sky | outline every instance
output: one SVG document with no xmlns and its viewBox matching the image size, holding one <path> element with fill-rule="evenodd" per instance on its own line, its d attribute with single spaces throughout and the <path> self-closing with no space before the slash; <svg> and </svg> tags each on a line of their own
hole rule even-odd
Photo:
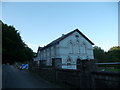
<svg viewBox="0 0 120 90">
<path fill-rule="evenodd" d="M 116 2 L 2 2 L 2 18 L 0 18 L 3 22 L 9 25 L 13 25 L 19 32 L 21 36 L 23 41 L 35 52 L 37 52 L 38 46 L 43 46 L 48 44 L 59 37 L 63 34 L 66 34 L 76 29 L 78 29 L 90 39 L 95 45 L 100 47 L 106 51 L 110 49 L 111 47 L 119 45 L 118 44 L 118 3 Z"/>
</svg>

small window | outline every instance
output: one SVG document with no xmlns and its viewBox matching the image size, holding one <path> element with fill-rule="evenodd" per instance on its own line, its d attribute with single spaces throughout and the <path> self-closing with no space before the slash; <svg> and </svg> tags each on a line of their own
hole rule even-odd
<svg viewBox="0 0 120 90">
<path fill-rule="evenodd" d="M 79 36 L 77 35 L 74 36 L 77 38 L 79 38 Z"/>
</svg>

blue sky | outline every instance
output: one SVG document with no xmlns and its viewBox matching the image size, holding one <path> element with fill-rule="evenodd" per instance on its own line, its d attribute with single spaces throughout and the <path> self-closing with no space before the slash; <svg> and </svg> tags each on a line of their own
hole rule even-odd
<svg viewBox="0 0 120 90">
<path fill-rule="evenodd" d="M 19 31 L 24 42 L 35 52 L 37 51 L 38 46 L 43 46 L 47 44 L 61 36 L 63 34 L 65 34 L 77 28 L 88 37 L 91 41 L 95 43 L 95 45 L 100 47 L 106 51 L 113 46 L 117 46 L 118 44 L 118 3 L 116 2 L 55 2 L 28 2 L 3 2 L 2 5 L 2 21 L 7 24 L 9 25 L 13 25 Z"/>
</svg>

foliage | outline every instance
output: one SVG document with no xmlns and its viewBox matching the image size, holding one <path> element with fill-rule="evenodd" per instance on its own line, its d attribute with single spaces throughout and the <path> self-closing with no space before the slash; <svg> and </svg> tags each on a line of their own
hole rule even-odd
<svg viewBox="0 0 120 90">
<path fill-rule="evenodd" d="M 120 62 L 120 46 L 115 46 L 109 49 L 108 52 L 105 52 L 104 50 L 97 46 L 96 45 L 93 49 L 94 54 L 94 58 L 100 63 L 100 62 L 104 63 L 102 62 Z"/>
<path fill-rule="evenodd" d="M 22 62 L 30 60 L 33 58 L 33 51 L 25 44 L 21 38 L 20 34 L 13 26 L 9 26 L 6 24 L 2 23 L 2 57 L 3 61 L 1 62 L 6 63 L 11 63 L 11 64 L 15 62 Z"/>
<path fill-rule="evenodd" d="M 96 45 L 93 49 L 94 54 L 94 58 L 99 62 L 104 62 L 106 59 L 106 55 L 104 50 L 97 46 Z"/>
<path fill-rule="evenodd" d="M 115 60 L 116 62 L 120 62 L 120 46 L 115 46 L 111 48 L 108 50 L 108 55 L 109 57 L 108 58 L 112 59 L 110 60 Z"/>
</svg>

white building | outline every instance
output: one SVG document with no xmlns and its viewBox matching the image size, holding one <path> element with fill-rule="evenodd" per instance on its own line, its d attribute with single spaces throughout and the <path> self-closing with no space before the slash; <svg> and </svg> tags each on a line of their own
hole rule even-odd
<svg viewBox="0 0 120 90">
<path fill-rule="evenodd" d="M 38 57 L 34 58 L 34 61 L 37 61 L 39 64 L 41 60 L 46 60 L 46 65 L 50 66 L 52 65 L 52 61 L 53 59 L 57 59 L 57 58 L 61 59 L 63 66 L 62 64 L 62 68 L 72 69 L 76 69 L 77 60 L 92 59 L 94 59 L 93 52 L 92 44 L 93 45 L 95 44 L 89 40 L 86 36 L 77 29 L 67 34 L 62 35 L 61 37 L 53 41 L 47 45 L 43 47 L 39 47 L 38 49 L 37 56 Z"/>
</svg>

